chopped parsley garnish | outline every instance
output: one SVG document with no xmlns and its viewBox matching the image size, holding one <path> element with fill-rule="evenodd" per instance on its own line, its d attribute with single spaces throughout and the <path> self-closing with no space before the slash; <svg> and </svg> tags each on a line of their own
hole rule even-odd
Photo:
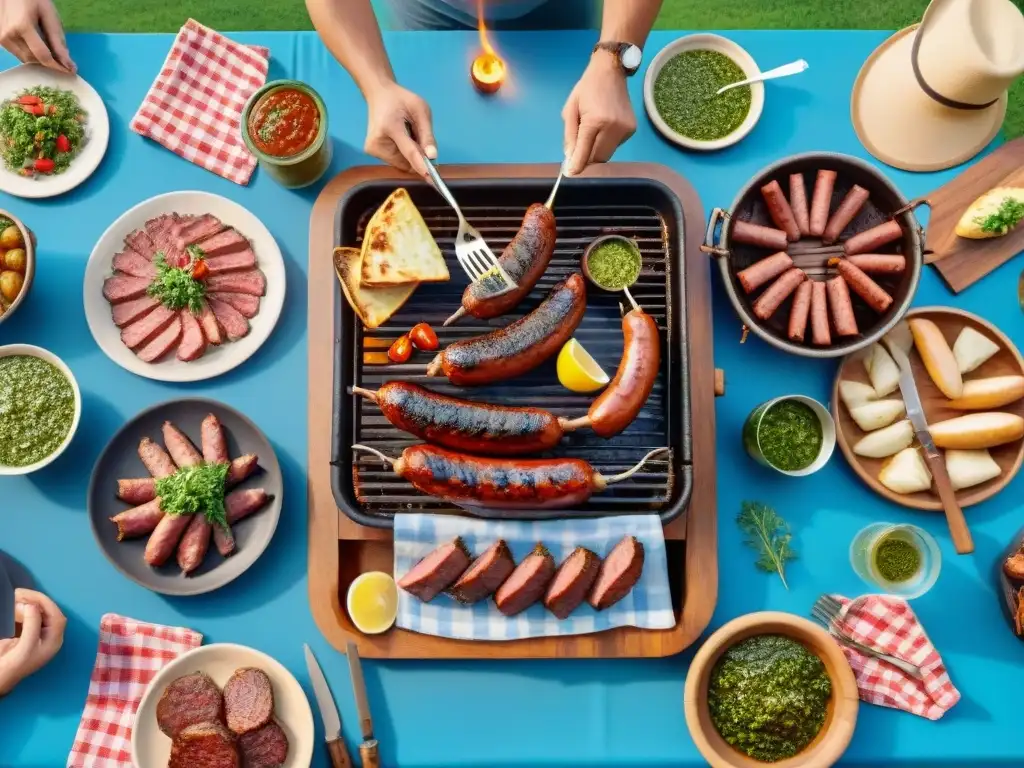
<svg viewBox="0 0 1024 768">
<path fill-rule="evenodd" d="M 155 486 L 156 493 L 160 500 L 160 508 L 171 516 L 199 514 L 204 514 L 211 525 L 224 527 L 228 526 L 224 502 L 226 477 L 230 465 L 226 463 L 202 463 L 193 466 L 181 468 L 173 474 L 157 480 Z"/>
<path fill-rule="evenodd" d="M 979 224 L 985 233 L 995 233 L 999 235 L 1004 235 L 1024 220 L 1024 201 L 1009 196 L 1004 198 L 999 208 L 996 212 L 983 217 L 976 218 L 975 223 Z"/>
<path fill-rule="evenodd" d="M 205 284 L 193 278 L 192 271 L 196 263 L 202 261 L 202 251 L 197 248 L 189 248 L 191 259 L 186 267 L 172 267 L 167 264 L 165 256 L 162 251 L 157 253 L 154 260 L 158 272 L 157 277 L 147 289 L 147 294 L 160 300 L 163 305 L 173 310 L 179 310 L 186 307 L 195 315 L 202 313 L 206 289 Z"/>
</svg>

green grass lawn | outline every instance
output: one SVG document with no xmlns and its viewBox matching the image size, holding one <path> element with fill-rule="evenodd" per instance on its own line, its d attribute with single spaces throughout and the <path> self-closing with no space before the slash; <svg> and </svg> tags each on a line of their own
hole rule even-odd
<svg viewBox="0 0 1024 768">
<path fill-rule="evenodd" d="M 729 29 L 750 28 L 769 29 L 810 28 L 833 29 L 898 29 L 918 21 L 928 0 L 864 0 L 846 3 L 832 0 L 666 0 L 657 27 L 667 29 Z M 176 31 L 190 15 L 219 30 L 291 30 L 311 28 L 303 0 L 183 0 L 170 4 L 164 0 L 55 0 L 69 31 L 143 32 Z M 1005 128 L 1008 137 L 1024 136 L 1024 78 L 1013 87 Z M 1013 1 L 1024 8 L 1024 0 Z"/>
</svg>

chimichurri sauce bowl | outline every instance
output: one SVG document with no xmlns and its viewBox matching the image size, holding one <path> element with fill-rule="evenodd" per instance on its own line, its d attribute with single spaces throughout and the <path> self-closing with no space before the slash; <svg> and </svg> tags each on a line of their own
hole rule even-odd
<svg viewBox="0 0 1024 768">
<path fill-rule="evenodd" d="M 0 476 L 30 474 L 48 465 L 64 452 L 76 432 L 81 414 L 81 394 L 73 374 L 62 360 L 47 350 L 31 345 L 15 344 L 0 347 Z"/>
<path fill-rule="evenodd" d="M 665 46 L 654 58 L 648 67 L 644 82 L 644 103 L 649 118 L 659 132 L 668 140 L 687 149 L 705 151 L 721 149 L 737 143 L 749 133 L 760 118 L 764 104 L 764 84 L 760 83 L 733 89 L 719 96 L 713 95 L 721 86 L 758 75 L 761 71 L 753 58 L 739 45 L 724 37 L 712 34 L 695 34 L 682 37 Z"/>
</svg>

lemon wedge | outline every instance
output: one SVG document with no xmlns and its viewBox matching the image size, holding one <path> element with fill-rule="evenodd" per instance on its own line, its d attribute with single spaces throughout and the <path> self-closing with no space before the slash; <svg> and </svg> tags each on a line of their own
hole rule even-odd
<svg viewBox="0 0 1024 768">
<path fill-rule="evenodd" d="M 581 393 L 592 392 L 608 384 L 610 379 L 594 359 L 573 337 L 564 345 L 559 353 L 556 366 L 558 379 L 563 386 L 572 391 Z"/>
<path fill-rule="evenodd" d="M 392 576 L 383 572 L 375 571 L 362 574 L 353 581 L 347 592 L 347 607 L 349 615 L 357 629 L 364 634 L 379 634 L 389 629 L 396 621 L 398 606 L 398 594 L 396 584 Z"/>
</svg>

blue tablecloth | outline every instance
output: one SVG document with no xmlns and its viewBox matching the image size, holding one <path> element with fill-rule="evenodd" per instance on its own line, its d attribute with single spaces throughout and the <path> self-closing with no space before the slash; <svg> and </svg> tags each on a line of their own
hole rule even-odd
<svg viewBox="0 0 1024 768">
<path fill-rule="evenodd" d="M 0 343 L 29 342 L 52 349 L 72 367 L 83 389 L 84 413 L 78 436 L 63 459 L 33 477 L 0 479 L 0 547 L 22 561 L 70 617 L 65 646 L 55 661 L 0 702 L 0 766 L 64 766 L 84 701 L 102 613 L 112 611 L 148 621 L 186 625 L 204 633 L 207 640 L 247 643 L 280 659 L 312 694 L 300 651 L 304 641 L 315 649 L 338 699 L 349 740 L 357 738 L 356 719 L 344 659 L 323 641 L 310 615 L 306 586 L 306 274 L 309 212 L 318 189 L 287 193 L 259 171 L 249 189 L 219 179 L 129 132 L 128 123 L 170 46 L 171 35 L 72 35 L 69 43 L 83 75 L 102 94 L 111 116 L 109 153 L 95 176 L 71 194 L 47 202 L 1 199 L 39 234 L 39 266 L 31 297 L 18 314 L 0 328 Z M 838 454 L 824 471 L 810 478 L 788 479 L 759 468 L 741 449 L 740 427 L 749 410 L 771 396 L 798 391 L 826 401 L 836 364 L 785 356 L 754 338 L 739 346 L 740 326 L 715 276 L 715 362 L 726 370 L 729 392 L 717 402 L 720 587 L 712 628 L 751 610 L 775 609 L 805 614 L 814 598 L 826 589 L 854 595 L 863 588 L 846 561 L 849 542 L 861 525 L 878 520 L 911 520 L 938 536 L 945 559 L 937 587 L 914 603 L 964 699 L 939 723 L 864 704 L 846 762 L 851 765 L 1020 764 L 1024 751 L 1020 736 L 1020 691 L 1024 689 L 1024 649 L 1003 624 L 992 585 L 998 551 L 1022 522 L 1019 478 L 995 500 L 967 511 L 977 546 L 974 557 L 955 557 L 941 515 L 911 512 L 885 503 L 860 483 Z M 385 766 L 701 765 L 682 716 L 682 687 L 692 649 L 680 657 L 657 660 L 366 663 L 367 683 Z M 88 253 L 105 228 L 127 208 L 153 195 L 179 189 L 203 189 L 233 198 L 261 217 L 282 247 L 288 267 L 288 298 L 278 329 L 258 354 L 229 375 L 196 385 L 171 386 L 138 378 L 116 366 L 94 344 L 83 317 L 81 281 Z M 95 546 L 85 511 L 86 480 L 98 452 L 126 418 L 157 401 L 197 393 L 219 398 L 249 414 L 272 440 L 285 473 L 287 503 L 275 539 L 253 570 L 219 592 L 195 598 L 165 598 L 120 577 Z M 558 161 L 562 142 L 561 105 L 582 69 L 593 40 L 591 33 L 502 35 L 498 40 L 516 81 L 501 100 L 483 100 L 466 83 L 475 35 L 459 33 L 387 34 L 398 79 L 431 101 L 442 161 L 464 163 Z M 817 149 L 865 155 L 849 121 L 849 94 L 859 66 L 886 34 L 879 32 L 730 32 L 767 69 L 800 55 L 812 65 L 805 75 L 768 86 L 765 112 L 755 131 L 736 148 L 708 155 L 684 154 L 661 140 L 641 115 L 638 134 L 619 151 L 616 159 L 665 163 L 694 182 L 707 208 L 727 204 L 757 169 L 787 154 Z M 366 109 L 354 85 L 311 33 L 237 34 L 239 41 L 270 46 L 273 77 L 294 77 L 312 84 L 328 101 L 331 134 L 341 142 L 333 171 L 361 163 Z M 758 573 L 732 519 L 746 497 L 771 502 L 792 523 L 800 559 L 789 567 L 789 592 L 775 576 Z M 1016 297 L 1017 265 L 1008 265 L 955 300 L 929 268 L 915 304 L 952 304 L 984 315 L 1024 346 L 1024 328 Z M 909 198 L 926 192 L 953 176 L 888 173 Z M 676 35 L 658 32 L 651 37 L 648 57 Z M 634 104 L 641 110 L 641 75 L 630 82 Z M 315 764 L 327 764 L 321 748 Z"/>
</svg>

